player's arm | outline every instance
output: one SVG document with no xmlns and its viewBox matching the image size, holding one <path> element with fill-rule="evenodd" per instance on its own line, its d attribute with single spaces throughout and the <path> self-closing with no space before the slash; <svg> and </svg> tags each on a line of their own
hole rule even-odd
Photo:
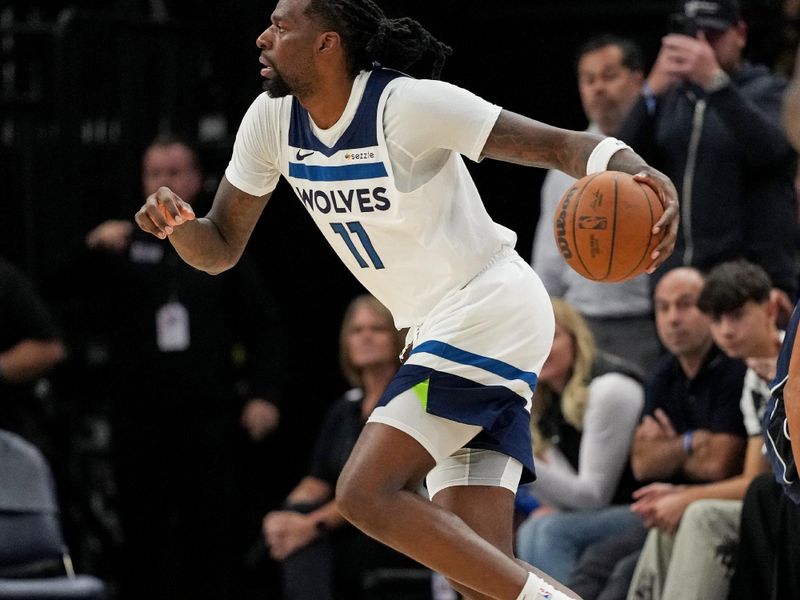
<svg viewBox="0 0 800 600">
<path fill-rule="evenodd" d="M 564 129 L 552 126 L 506 110 L 502 110 L 483 148 L 482 156 L 528 166 L 560 170 L 576 178 L 580 178 L 587 174 L 587 164 L 592 153 L 604 138 L 595 134 Z M 623 149 L 612 154 L 607 169 L 621 171 L 634 175 L 646 173 L 656 176 L 659 185 L 668 188 L 672 185 L 668 178 L 648 165 L 640 156 L 630 149 Z M 677 193 L 673 195 L 677 205 Z"/>
<path fill-rule="evenodd" d="M 603 138 L 595 134 L 567 130 L 555 127 L 506 110 L 502 110 L 484 146 L 482 156 L 523 165 L 560 170 L 576 178 L 583 177 L 586 173 L 587 162 L 593 150 Z M 637 167 L 632 173 L 636 173 L 648 165 L 640 158 Z"/>
<path fill-rule="evenodd" d="M 506 110 L 502 110 L 483 148 L 482 156 L 523 165 L 560 170 L 576 178 L 586 176 L 588 159 L 603 138 L 593 134 L 557 128 Z M 678 232 L 679 216 L 677 191 L 668 177 L 650 166 L 632 150 L 628 148 L 614 152 L 608 161 L 607 169 L 629 173 L 655 190 L 664 206 L 664 214 L 652 230 L 656 234 L 666 229 L 666 233 L 653 256 L 659 256 L 650 270 L 657 268 L 672 252 Z"/>
<path fill-rule="evenodd" d="M 238 189 L 223 176 L 211 209 L 205 218 L 196 218 L 191 207 L 168 188 L 163 187 L 147 198 L 146 202 L 136 214 L 135 219 L 141 229 L 161 239 L 168 238 L 183 260 L 197 269 L 216 274 L 234 266 L 239 259 L 250 236 L 271 194 L 260 197 L 253 196 Z"/>
<path fill-rule="evenodd" d="M 793 441 L 792 446 L 792 451 L 796 466 L 800 464 L 800 443 L 796 442 L 800 439 L 800 335 L 797 335 L 794 339 L 787 380 L 785 385 L 783 397 L 788 424 L 789 433 L 790 437 Z"/>
</svg>

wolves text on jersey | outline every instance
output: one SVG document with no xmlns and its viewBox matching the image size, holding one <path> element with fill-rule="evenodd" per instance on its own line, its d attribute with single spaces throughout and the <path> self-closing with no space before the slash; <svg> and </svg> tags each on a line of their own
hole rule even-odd
<svg viewBox="0 0 800 600">
<path fill-rule="evenodd" d="M 363 213 L 388 210 L 392 204 L 385 195 L 387 191 L 385 187 L 366 188 L 353 188 L 346 190 L 331 190 L 303 189 L 296 187 L 295 192 L 310 212 L 317 211 L 326 215 L 332 211 L 336 213 L 347 213 L 358 212 Z"/>
</svg>

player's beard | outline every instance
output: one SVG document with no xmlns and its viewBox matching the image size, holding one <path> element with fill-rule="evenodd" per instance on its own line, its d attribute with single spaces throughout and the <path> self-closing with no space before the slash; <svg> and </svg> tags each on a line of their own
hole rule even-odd
<svg viewBox="0 0 800 600">
<path fill-rule="evenodd" d="M 274 77 L 270 79 L 265 79 L 262 85 L 264 89 L 271 98 L 279 98 L 284 97 L 293 93 L 292 89 L 286 81 L 274 70 Z"/>
<path fill-rule="evenodd" d="M 272 65 L 273 77 L 264 80 L 262 86 L 271 98 L 279 98 L 291 95 L 302 98 L 312 92 L 312 87 L 308 73 L 308 69 L 299 68 L 295 73 L 287 77 L 284 75 Z"/>
</svg>

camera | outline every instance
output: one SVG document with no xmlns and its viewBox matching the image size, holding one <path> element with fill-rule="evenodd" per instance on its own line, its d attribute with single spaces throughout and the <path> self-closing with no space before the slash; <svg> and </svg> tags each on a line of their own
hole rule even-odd
<svg viewBox="0 0 800 600">
<path fill-rule="evenodd" d="M 699 29 L 695 20 L 683 14 L 678 13 L 670 15 L 669 22 L 669 32 L 685 35 L 692 37 L 696 37 Z"/>
</svg>

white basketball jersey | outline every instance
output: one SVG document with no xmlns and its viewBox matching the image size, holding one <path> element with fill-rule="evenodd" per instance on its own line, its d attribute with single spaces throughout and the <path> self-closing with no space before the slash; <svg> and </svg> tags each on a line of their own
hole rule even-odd
<svg viewBox="0 0 800 600">
<path fill-rule="evenodd" d="M 401 74 L 391 70 L 377 69 L 370 73 L 362 98 L 352 120 L 332 147 L 323 144 L 314 133 L 308 113 L 296 99 L 291 99 L 291 115 L 288 129 L 281 128 L 282 148 L 277 166 L 334 250 L 362 284 L 392 312 L 398 328 L 420 324 L 434 307 L 449 291 L 463 287 L 502 249 L 515 246 L 516 237 L 513 232 L 493 222 L 486 210 L 460 155 L 453 151 L 438 173 L 426 183 L 410 192 L 401 192 L 396 188 L 384 134 L 383 117 L 388 85 Z"/>
</svg>

